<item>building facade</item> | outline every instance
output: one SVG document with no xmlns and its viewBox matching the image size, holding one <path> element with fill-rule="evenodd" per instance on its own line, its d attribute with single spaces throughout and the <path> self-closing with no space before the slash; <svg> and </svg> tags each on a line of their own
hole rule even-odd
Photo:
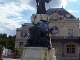
<svg viewBox="0 0 80 60">
<path fill-rule="evenodd" d="M 56 56 L 59 57 L 63 57 L 72 58 L 70 57 L 74 58 L 79 59 L 80 55 L 80 28 L 78 27 L 80 27 L 79 23 L 80 24 L 79 18 L 74 17 L 74 16 L 63 8 L 50 8 L 47 10 L 47 14 L 49 17 L 49 26 L 52 27 L 53 27 L 53 32 L 50 34 L 52 45 L 55 49 L 56 51 Z M 26 42 L 28 38 L 27 34 L 28 36 L 28 30 L 31 25 L 30 23 L 24 23 L 21 28 L 17 28 L 16 32 L 16 36 L 15 45 L 16 46 L 22 49 Z"/>
</svg>

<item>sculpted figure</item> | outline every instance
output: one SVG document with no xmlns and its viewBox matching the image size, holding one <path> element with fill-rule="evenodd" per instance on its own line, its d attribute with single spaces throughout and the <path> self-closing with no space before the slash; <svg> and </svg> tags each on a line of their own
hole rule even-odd
<svg viewBox="0 0 80 60">
<path fill-rule="evenodd" d="M 48 3 L 52 0 L 36 0 L 37 6 L 37 14 L 46 14 L 45 2 Z"/>
<path fill-rule="evenodd" d="M 40 21 L 39 23 L 34 26 L 33 25 L 30 29 L 29 27 L 29 31 L 30 35 L 28 41 L 27 39 L 27 44 L 24 46 L 29 47 L 46 47 L 50 48 L 51 47 L 50 43 L 50 39 L 49 35 L 50 31 L 49 27 L 46 21 Z"/>
<path fill-rule="evenodd" d="M 48 21 L 42 20 L 40 20 L 37 24 L 33 24 L 35 25 L 29 28 L 29 37 L 27 41 L 27 45 L 26 43 L 25 47 L 46 47 L 51 48 L 50 41 L 49 33 L 53 30 L 51 29 L 50 29 L 48 25 Z M 36 0 L 37 6 L 37 14 L 46 14 L 45 3 L 45 2 L 48 3 L 52 0 Z"/>
</svg>

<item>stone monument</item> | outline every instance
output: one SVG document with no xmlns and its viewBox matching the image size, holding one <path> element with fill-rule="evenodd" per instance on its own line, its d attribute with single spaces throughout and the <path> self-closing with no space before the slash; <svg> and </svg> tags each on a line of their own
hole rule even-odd
<svg viewBox="0 0 80 60">
<path fill-rule="evenodd" d="M 37 6 L 37 14 L 32 14 L 31 19 L 32 27 L 29 28 L 29 37 L 25 46 L 24 47 L 23 53 L 21 57 L 21 60 L 56 60 L 55 53 L 55 49 L 53 48 L 52 47 L 49 35 L 49 33 L 51 33 L 53 29 L 51 27 L 50 29 L 48 24 L 49 22 L 49 18 L 47 14 L 46 15 L 45 2 L 48 3 L 52 0 L 36 0 Z"/>
</svg>

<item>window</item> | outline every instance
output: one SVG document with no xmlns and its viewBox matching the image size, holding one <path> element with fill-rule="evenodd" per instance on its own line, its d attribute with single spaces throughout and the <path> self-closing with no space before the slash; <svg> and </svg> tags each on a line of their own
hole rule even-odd
<svg viewBox="0 0 80 60">
<path fill-rule="evenodd" d="M 58 32 L 56 32 L 55 31 L 54 36 L 58 36 Z"/>
<path fill-rule="evenodd" d="M 19 45 L 21 47 L 25 44 L 22 42 L 20 42 Z"/>
<path fill-rule="evenodd" d="M 21 37 L 27 37 L 27 32 L 21 32 Z"/>
<path fill-rule="evenodd" d="M 53 47 L 55 47 L 55 49 L 56 53 L 60 53 L 60 45 L 59 47 L 56 43 Z"/>
<path fill-rule="evenodd" d="M 75 54 L 75 45 L 68 45 L 65 47 L 67 47 L 66 51 L 67 49 L 67 53 L 74 54 Z"/>
<path fill-rule="evenodd" d="M 58 30 L 58 27 L 54 26 L 53 25 L 53 30 Z"/>
<path fill-rule="evenodd" d="M 53 31 L 52 32 L 54 36 L 58 36 L 58 27 L 54 26 L 53 27 Z"/>
<path fill-rule="evenodd" d="M 73 35 L 73 29 L 68 29 L 68 36 L 72 37 Z"/>
</svg>

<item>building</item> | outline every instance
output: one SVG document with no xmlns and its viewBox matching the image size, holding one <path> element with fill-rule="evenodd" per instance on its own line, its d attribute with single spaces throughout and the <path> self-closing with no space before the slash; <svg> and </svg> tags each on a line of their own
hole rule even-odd
<svg viewBox="0 0 80 60">
<path fill-rule="evenodd" d="M 79 29 L 80 25 L 79 27 L 80 22 L 79 18 L 77 18 L 63 8 L 49 8 L 47 11 L 47 15 L 48 13 L 50 20 L 49 18 L 50 21 L 49 26 L 54 28 L 53 32 L 51 32 L 53 33 L 49 35 L 51 36 L 52 46 L 55 48 L 56 52 L 56 56 L 59 57 L 73 58 L 78 59 L 80 58 L 80 27 Z M 20 29 L 19 27 L 16 31 L 16 37 L 15 46 L 20 47 L 18 48 L 23 48 L 23 46 L 27 40 L 28 36 L 27 38 L 28 28 L 32 25 L 29 23 L 24 23 Z"/>
<path fill-rule="evenodd" d="M 16 35 L 15 46 L 20 47 L 18 48 L 22 49 L 26 42 L 28 38 L 27 35 L 29 27 L 31 27 L 31 24 L 29 23 L 25 23 L 21 25 L 23 26 L 21 28 L 17 28 L 16 33 Z"/>
</svg>

